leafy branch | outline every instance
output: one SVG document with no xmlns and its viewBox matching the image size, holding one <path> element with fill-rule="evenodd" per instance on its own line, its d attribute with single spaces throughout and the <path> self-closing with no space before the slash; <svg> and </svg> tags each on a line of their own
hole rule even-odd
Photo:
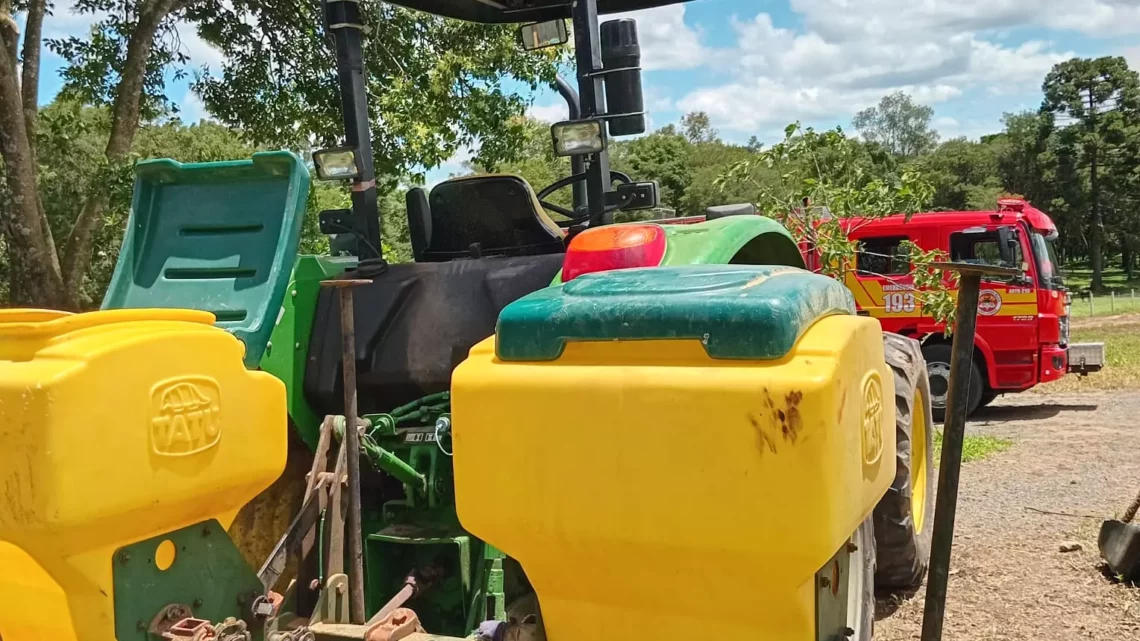
<svg viewBox="0 0 1140 641">
<path fill-rule="evenodd" d="M 812 247 L 818 258 L 817 272 L 842 281 L 857 269 L 857 258 L 863 248 L 851 236 L 865 225 L 893 214 L 904 214 L 908 219 L 919 211 L 929 210 L 935 190 L 920 172 L 910 168 L 895 172 L 876 164 L 869 144 L 849 138 L 838 128 L 820 132 L 794 122 L 786 128 L 784 140 L 730 166 L 715 182 L 723 190 L 744 185 L 753 188 L 759 211 L 783 224 L 798 243 Z M 947 258 L 940 250 L 925 251 L 908 241 L 903 249 L 910 264 L 911 287 L 922 312 L 951 328 L 953 320 L 954 302 L 946 284 L 952 277 L 932 265 Z M 759 169 L 778 176 L 775 180 L 763 181 L 756 179 Z"/>
</svg>

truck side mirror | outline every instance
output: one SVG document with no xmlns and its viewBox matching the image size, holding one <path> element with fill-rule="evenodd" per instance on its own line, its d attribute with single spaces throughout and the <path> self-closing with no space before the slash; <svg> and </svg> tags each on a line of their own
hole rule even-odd
<svg viewBox="0 0 1140 641">
<path fill-rule="evenodd" d="M 526 52 L 561 45 L 567 43 L 569 39 L 565 20 L 560 19 L 552 21 L 522 25 L 518 32 L 520 45 Z"/>
<path fill-rule="evenodd" d="M 1003 266 L 1021 267 L 1017 258 L 1017 249 L 1019 245 L 1019 239 L 1016 230 L 1008 226 L 1002 226 L 997 229 L 1000 259 Z"/>
</svg>

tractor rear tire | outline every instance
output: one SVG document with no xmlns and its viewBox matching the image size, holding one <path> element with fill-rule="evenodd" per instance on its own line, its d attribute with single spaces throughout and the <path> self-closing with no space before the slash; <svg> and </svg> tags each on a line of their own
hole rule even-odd
<svg viewBox="0 0 1140 641">
<path fill-rule="evenodd" d="M 920 344 L 915 340 L 891 333 L 883 333 L 885 359 L 893 373 L 895 392 L 896 420 L 896 475 L 892 484 L 874 510 L 874 528 L 877 551 L 876 589 L 905 590 L 920 586 L 926 572 L 929 557 L 934 508 L 933 426 L 927 369 Z"/>
</svg>

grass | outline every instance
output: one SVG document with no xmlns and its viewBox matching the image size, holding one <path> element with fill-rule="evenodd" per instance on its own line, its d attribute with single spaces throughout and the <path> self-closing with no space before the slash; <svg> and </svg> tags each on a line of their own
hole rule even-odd
<svg viewBox="0 0 1140 641">
<path fill-rule="evenodd" d="M 1093 391 L 1140 387 L 1140 314 L 1133 313 L 1110 318 L 1075 319 L 1071 331 L 1071 342 L 1105 342 L 1106 364 L 1103 370 L 1083 378 L 1069 375 L 1058 381 L 1040 386 L 1033 389 L 1045 393 Z"/>
<path fill-rule="evenodd" d="M 1013 442 L 1009 440 L 987 435 L 965 435 L 963 444 L 962 463 L 982 460 L 996 454 L 1007 450 L 1012 446 Z M 936 430 L 934 437 L 934 461 L 941 461 L 942 437 L 942 430 Z"/>
<path fill-rule="evenodd" d="M 1135 293 L 1140 290 L 1140 271 L 1136 272 L 1133 279 L 1128 279 L 1120 265 L 1109 265 L 1104 269 L 1102 278 L 1106 293 L 1093 296 L 1091 310 L 1087 291 L 1091 285 L 1092 271 L 1086 264 L 1067 265 L 1063 270 L 1065 285 L 1072 293 L 1073 301 L 1071 313 L 1074 318 L 1083 318 L 1093 316 L 1106 316 L 1119 314 L 1140 312 L 1140 300 Z M 1111 298 L 1114 293 L 1115 301 Z"/>
<path fill-rule="evenodd" d="M 1135 295 L 1130 291 L 1123 291 L 1115 295 L 1114 301 L 1111 294 L 1099 295 L 1094 295 L 1091 307 L 1087 293 L 1081 293 L 1073 292 L 1073 297 L 1071 309 L 1072 318 L 1087 318 L 1091 316 L 1099 317 L 1140 312 L 1140 296 Z"/>
</svg>

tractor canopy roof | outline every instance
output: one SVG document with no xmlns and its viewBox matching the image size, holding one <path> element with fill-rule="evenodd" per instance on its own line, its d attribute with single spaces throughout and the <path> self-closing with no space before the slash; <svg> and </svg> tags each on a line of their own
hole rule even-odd
<svg viewBox="0 0 1140 641">
<path fill-rule="evenodd" d="M 475 22 L 492 23 L 513 23 L 540 22 L 570 17 L 572 0 L 388 0 L 394 4 L 438 15 Z M 637 10 L 690 1 L 686 0 L 597 0 L 599 14 L 604 14 Z"/>
</svg>

